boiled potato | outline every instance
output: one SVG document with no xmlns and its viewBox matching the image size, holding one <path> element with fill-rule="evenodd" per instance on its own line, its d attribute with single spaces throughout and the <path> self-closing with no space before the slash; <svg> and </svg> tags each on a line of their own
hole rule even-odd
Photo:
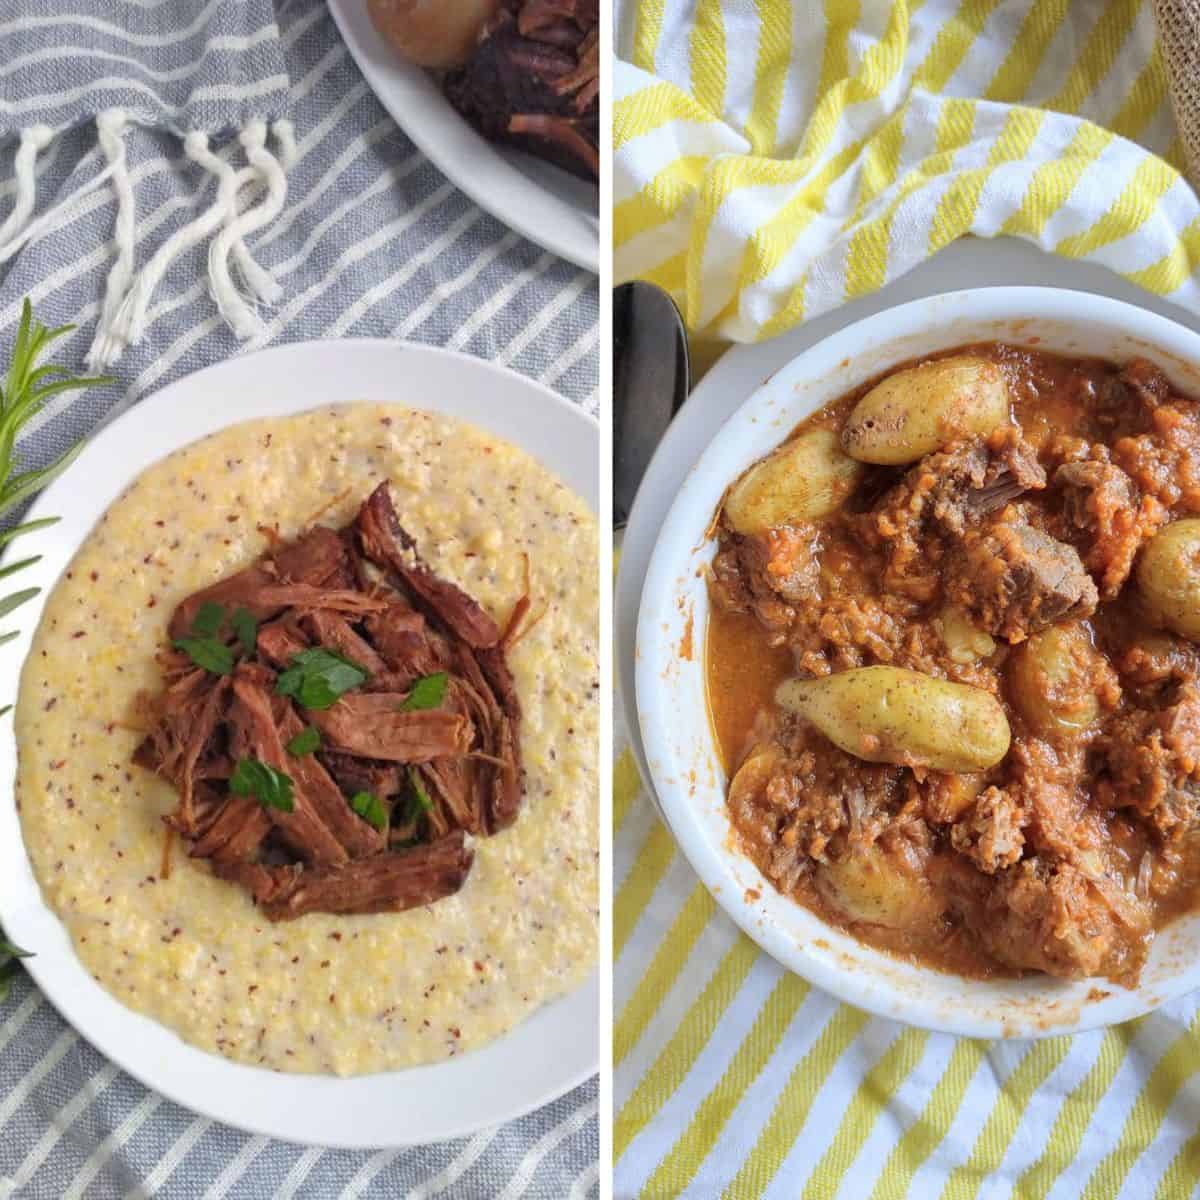
<svg viewBox="0 0 1200 1200">
<path fill-rule="evenodd" d="M 745 535 L 764 534 L 768 529 L 820 518 L 836 510 L 853 490 L 863 470 L 860 464 L 842 453 L 835 432 L 817 428 L 787 442 L 744 474 L 732 488 L 726 498 L 724 508 L 729 523 L 735 532 Z"/>
<path fill-rule="evenodd" d="M 853 847 L 842 857 L 821 867 L 815 874 L 815 883 L 824 900 L 849 920 L 877 925 L 896 930 L 918 930 L 931 927 L 941 916 L 937 898 L 919 862 L 900 846 L 887 849 L 876 843 L 869 847 Z"/>
<path fill-rule="evenodd" d="M 842 431 L 842 447 L 854 459 L 875 464 L 895 465 L 912 463 L 965 434 L 986 435 L 1009 420 L 1009 396 L 1004 377 L 996 363 L 962 354 L 902 370 L 884 379 L 864 396 L 853 409 Z"/>
<path fill-rule="evenodd" d="M 485 25 L 498 10 L 500 0 L 368 0 L 369 13 L 378 31 L 403 58 L 419 66 L 434 69 L 446 69 L 462 65 L 471 57 Z"/>
<path fill-rule="evenodd" d="M 1168 524 L 1156 534 L 1143 551 L 1137 569 L 1137 584 L 1153 617 L 1165 627 L 1193 641 L 1200 641 L 1200 518 L 1188 518 Z"/>
<path fill-rule="evenodd" d="M 729 803 L 732 808 L 738 809 L 745 803 L 753 803 L 769 784 L 782 757 L 782 752 L 776 743 L 766 742 L 755 746 L 737 770 L 730 785 Z"/>
<path fill-rule="evenodd" d="M 1003 708 L 992 695 L 978 688 L 939 679 L 902 668 L 875 666 L 839 672 L 822 678 L 784 681 L 775 692 L 779 704 L 806 717 L 839 748 L 865 761 L 929 767 L 936 770 L 969 772 L 993 766 L 1006 755 L 1010 742 L 1010 730 Z"/>
<path fill-rule="evenodd" d="M 1082 729 L 1093 725 L 1100 715 L 1100 702 L 1096 692 L 1096 667 L 1103 665 L 1103 659 L 1079 624 L 1055 625 L 1032 635 L 1014 654 L 1010 676 L 1013 698 L 1024 717 L 1037 732 L 1052 734 Z"/>
<path fill-rule="evenodd" d="M 938 628 L 951 660 L 960 665 L 968 665 L 989 657 L 994 653 L 996 646 L 994 639 L 985 631 L 976 626 L 967 613 L 956 605 L 947 605 L 936 620 Z"/>
</svg>

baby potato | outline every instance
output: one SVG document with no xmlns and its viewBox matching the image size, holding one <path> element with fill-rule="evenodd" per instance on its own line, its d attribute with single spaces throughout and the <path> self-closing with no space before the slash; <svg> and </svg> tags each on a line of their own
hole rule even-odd
<svg viewBox="0 0 1200 1200">
<path fill-rule="evenodd" d="M 865 761 L 927 767 L 937 770 L 968 772 L 992 767 L 1004 757 L 1010 745 L 1010 730 L 1004 710 L 992 695 L 972 686 L 950 682 L 905 669 L 886 666 L 875 666 L 844 671 L 820 678 L 784 681 L 775 692 L 778 704 L 805 717 L 839 748 Z"/>
<path fill-rule="evenodd" d="M 815 874 L 815 883 L 824 900 L 849 920 L 882 926 L 890 929 L 915 931 L 929 928 L 941 915 L 937 898 L 919 862 L 901 846 L 886 848 L 876 843 L 869 847 L 854 846 L 844 856 L 821 867 Z"/>
<path fill-rule="evenodd" d="M 814 429 L 784 444 L 754 466 L 735 483 L 726 497 L 724 509 L 730 525 L 737 533 L 745 535 L 763 534 L 769 529 L 821 518 L 836 510 L 855 487 L 864 468 L 841 451 L 836 433 L 825 429 Z"/>
<path fill-rule="evenodd" d="M 485 26 L 498 9 L 500 0 L 366 0 L 372 21 L 379 32 L 402 57 L 418 66 L 434 69 L 447 69 L 462 65 L 470 58 Z"/>
<path fill-rule="evenodd" d="M 935 620 L 951 660 L 960 665 L 968 665 L 989 657 L 995 652 L 996 644 L 993 638 L 985 631 L 976 626 L 964 609 L 955 605 L 947 605 Z"/>
<path fill-rule="evenodd" d="M 1010 408 L 1007 385 L 997 364 L 968 355 L 958 355 L 899 371 L 881 381 L 856 404 L 841 433 L 842 445 L 848 455 L 863 462 L 888 465 L 910 464 L 965 434 L 986 435 L 1008 421 Z"/>
<path fill-rule="evenodd" d="M 1024 717 L 1036 731 L 1048 735 L 1087 728 L 1100 716 L 1100 701 L 1096 691 L 1097 668 L 1105 662 L 1079 624 L 1053 625 L 1033 635 L 1013 655 L 1010 679 L 1013 698 Z"/>
<path fill-rule="evenodd" d="M 1137 584 L 1151 614 L 1162 626 L 1192 641 L 1200 641 L 1200 518 L 1189 518 L 1173 522 L 1160 530 L 1143 550 L 1136 572 Z"/>
</svg>

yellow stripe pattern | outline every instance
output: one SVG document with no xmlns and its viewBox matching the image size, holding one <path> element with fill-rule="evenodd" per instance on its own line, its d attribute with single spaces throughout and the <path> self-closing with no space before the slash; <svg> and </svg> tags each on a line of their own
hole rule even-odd
<svg viewBox="0 0 1200 1200">
<path fill-rule="evenodd" d="M 1187 183 L 1148 0 L 617 0 L 620 63 L 614 117 L 617 278 L 646 278 L 668 288 L 705 341 L 766 339 L 891 281 L 900 270 L 967 234 L 1019 236 L 1057 254 L 1106 266 L 1149 292 L 1200 307 L 1200 205 Z M 1181 1200 L 1200 1189 L 1200 1003 L 1190 998 L 1132 1025 L 1026 1045 L 961 1041 L 867 1017 L 786 974 L 734 928 L 684 864 L 667 830 L 653 818 L 627 750 L 616 762 L 614 802 L 617 853 L 613 927 L 617 982 L 613 1032 L 615 1197 L 753 1200 L 766 1195 L 818 1200 L 951 1200 L 1140 1197 Z"/>
<path fill-rule="evenodd" d="M 631 31 L 622 50 L 643 75 L 618 62 L 619 100 L 615 107 L 617 276 L 662 281 L 681 302 L 690 330 L 707 340 L 760 341 L 885 284 L 914 260 L 912 248 L 931 255 L 965 234 L 1022 236 L 1054 252 L 1106 265 L 1140 286 L 1183 303 L 1200 302 L 1200 279 L 1177 268 L 1190 257 L 1169 225 L 1151 219 L 1168 193 L 1185 226 L 1200 213 L 1194 194 L 1182 199 L 1184 158 L 1180 140 L 1162 135 L 1170 104 L 1150 0 L 1029 0 L 1025 5 L 989 0 L 745 0 L 618 0 L 618 28 Z M 911 232 L 902 255 L 891 239 L 897 227 Z M 809 105 L 799 137 L 792 105 Z"/>
</svg>

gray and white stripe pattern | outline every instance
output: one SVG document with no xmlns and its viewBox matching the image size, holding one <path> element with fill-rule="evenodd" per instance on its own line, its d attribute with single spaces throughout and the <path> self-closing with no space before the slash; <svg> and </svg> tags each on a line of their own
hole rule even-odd
<svg viewBox="0 0 1200 1200">
<path fill-rule="evenodd" d="M 0 133 L 42 124 L 57 129 L 89 120 L 107 109 L 122 108 L 137 122 L 185 131 L 195 128 L 215 133 L 243 126 L 250 118 L 279 116 L 287 105 L 288 77 L 271 0 L 54 0 L 20 0 L 11 16 L 0 16 Z"/>
<path fill-rule="evenodd" d="M 262 313 L 266 333 L 248 342 L 237 341 L 208 296 L 203 247 L 194 247 L 173 264 L 153 299 L 145 340 L 129 348 L 113 370 L 114 386 L 50 405 L 21 445 L 29 465 L 38 465 L 172 379 L 260 344 L 324 336 L 388 336 L 453 347 L 504 364 L 545 383 L 594 413 L 598 408 L 598 292 L 595 278 L 524 241 L 472 204 L 420 155 L 374 100 L 338 36 L 322 0 L 294 0 L 278 4 L 279 48 L 290 82 L 287 104 L 296 129 L 297 158 L 289 173 L 290 199 L 277 220 L 250 243 L 255 257 L 284 287 L 284 299 Z M 581 1199 L 597 1195 L 597 1088 L 594 1081 L 527 1118 L 456 1142 L 379 1154 L 309 1150 L 239 1133 L 174 1107 L 121 1073 L 66 1027 L 24 975 L 0 1010 L 0 1198 L 219 1197 L 410 1197 Z M 47 323 L 75 322 L 81 328 L 63 343 L 63 361 L 81 363 L 92 338 L 114 252 L 115 196 L 102 186 L 57 209 L 47 228 L 0 271 L 0 346 L 10 343 L 24 295 Z M 213 199 L 215 180 L 185 158 L 174 133 L 134 125 L 125 137 L 139 220 L 138 264 Z M 105 168 L 92 131 L 79 127 L 58 138 L 37 161 L 39 195 L 53 199 L 73 193 Z M 108 6 L 155 12 L 155 0 L 119 0 Z M 0 217 L 11 202 L 13 185 L 0 182 Z"/>
</svg>

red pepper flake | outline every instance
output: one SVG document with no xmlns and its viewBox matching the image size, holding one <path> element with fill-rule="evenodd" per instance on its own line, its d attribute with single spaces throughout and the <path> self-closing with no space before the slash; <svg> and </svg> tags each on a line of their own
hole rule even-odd
<svg viewBox="0 0 1200 1200">
<path fill-rule="evenodd" d="M 259 985 L 249 985 L 248 990 L 251 994 L 258 990 Z"/>
<path fill-rule="evenodd" d="M 478 972 L 483 972 L 485 969 L 483 963 L 479 961 L 475 961 L 473 965 L 475 970 Z"/>
<path fill-rule="evenodd" d="M 148 600 L 147 605 L 148 608 L 152 608 L 156 607 L 158 601 L 156 595 L 151 595 Z"/>
<path fill-rule="evenodd" d="M 333 939 L 340 942 L 343 936 L 341 932 L 336 932 L 336 931 L 328 935 Z"/>
<path fill-rule="evenodd" d="M 457 1039 L 461 1038 L 461 1030 L 457 1027 L 449 1027 L 449 1032 Z"/>
<path fill-rule="evenodd" d="M 293 957 L 291 961 L 293 965 L 298 964 L 300 960 L 300 958 L 298 955 Z"/>
</svg>

